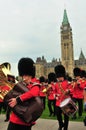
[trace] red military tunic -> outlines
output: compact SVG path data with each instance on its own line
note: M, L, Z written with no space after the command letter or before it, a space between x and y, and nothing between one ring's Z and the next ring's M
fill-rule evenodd
M85 81L84 83L82 79L80 79L76 82L75 83L72 89L72 97L75 98L79 99L83 99L83 90L85 86Z
M84 103L86 104L86 79L84 82L85 84L83 92Z
M46 97L46 93L43 92L44 88L45 89L47 88L45 86L41 84L40 87L40 94L39 92L40 97Z
M11 88L5 85L4 86L0 86L0 91L4 92L3 93L3 96L7 95L5 94L8 93L10 89ZM0 97L0 102L3 102L4 97L3 98L2 100Z
M57 82L55 86L55 90L56 98L56 106L60 106L61 102L65 99L71 96L69 95L64 95L64 92L68 92L69 90L69 84L67 80L65 80L61 82ZM60 85L61 85L61 86L60 87Z
M48 100L55 100L55 83L52 82L50 85L52 86L48 89L47 94Z

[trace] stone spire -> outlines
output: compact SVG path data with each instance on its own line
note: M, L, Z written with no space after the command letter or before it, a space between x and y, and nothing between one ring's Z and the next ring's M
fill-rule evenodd
M81 54L80 52L79 60L81 60L85 59L85 57L82 51L82 48L81 50Z

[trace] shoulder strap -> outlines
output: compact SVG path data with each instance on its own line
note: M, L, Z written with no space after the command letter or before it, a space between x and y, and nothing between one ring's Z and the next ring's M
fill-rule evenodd
M41 86L40 83L34 82L32 85L32 87L36 86L40 87Z
M58 82L58 85L60 89L63 94L65 93L65 91L62 87L62 86L61 82Z

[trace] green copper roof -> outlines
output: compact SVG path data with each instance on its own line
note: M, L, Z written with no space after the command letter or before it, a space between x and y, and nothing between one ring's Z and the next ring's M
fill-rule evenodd
M66 8L64 11L63 22L62 23L63 25L67 25L69 23L67 15Z

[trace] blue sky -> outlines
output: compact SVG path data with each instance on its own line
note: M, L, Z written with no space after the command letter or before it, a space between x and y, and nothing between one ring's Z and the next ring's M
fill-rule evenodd
M9 62L11 65L13 75L17 75L17 66L18 62L21 57L30 57L34 59L35 62L36 58L40 56L40 57L44 56L47 60L48 61L50 61L54 58L52 57L57 58L58 61L60 57L61 59L61 54L60 43L61 45L60 36L60 27L62 23L64 9L66 8L69 21L70 24L72 28L73 37L74 51L74 55L75 59L79 58L80 53L81 49L82 49L85 56L86 56L85 51L86 53L86 20L86 0L80 1L82 0L0 0L0 63Z

